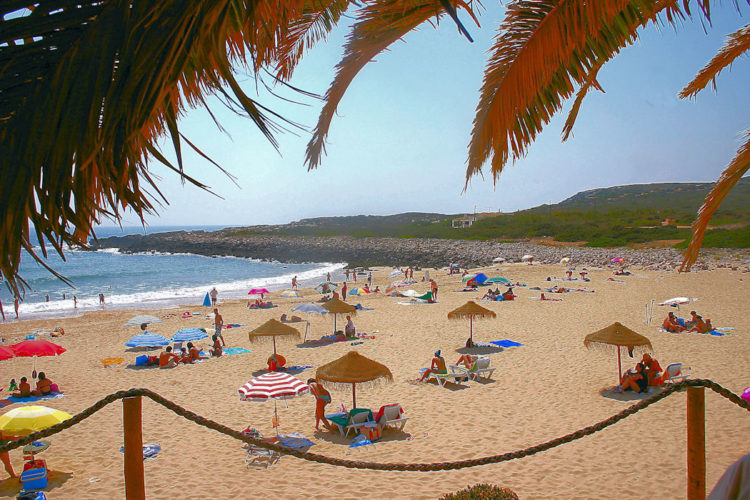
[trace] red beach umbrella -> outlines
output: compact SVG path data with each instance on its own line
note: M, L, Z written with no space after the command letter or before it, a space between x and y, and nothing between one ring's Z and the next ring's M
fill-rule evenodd
M309 392L309 386L293 376L283 372L271 372L259 376L253 379L238 389L242 401L265 401L269 399L289 399Z
M54 343L41 339L36 339L32 340L28 340L12 345L11 348L16 356L20 357L53 356L59 355L65 352L66 349Z
M11 348L4 346L0 346L0 360L6 360L15 357L15 353L14 352Z

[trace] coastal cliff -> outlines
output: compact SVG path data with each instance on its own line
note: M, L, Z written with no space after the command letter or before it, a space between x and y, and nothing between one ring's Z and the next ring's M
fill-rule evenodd
M395 266L416 265L435 268L443 267L452 262L465 267L475 267L491 264L494 258L500 257L510 262L519 261L526 254L534 255L534 262L555 263L568 256L572 265L605 266L615 257L625 258L629 264L651 269L671 270L679 267L683 257L679 251L669 248L648 249L568 247L551 246L522 242L507 243L491 241L440 239L379 238L369 237L358 238L345 236L318 237L312 236L237 235L224 230L215 232L193 231L181 231L105 238L93 243L92 248L116 248L125 253L149 252L188 253L207 256L232 256L293 263L310 262L345 262L352 266ZM738 257L737 252L712 249L710 259L703 255L693 268L697 270L715 267L748 266L747 254Z

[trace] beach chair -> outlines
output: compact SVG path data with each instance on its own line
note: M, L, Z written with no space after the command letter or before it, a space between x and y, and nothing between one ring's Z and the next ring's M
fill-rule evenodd
M403 416L403 410L400 404L391 404L382 406L376 415L375 420L379 426L384 427L393 426L399 431L403 429L408 418Z
M691 372L691 368L680 363L674 363L667 366L666 373L666 378L664 378L664 384L681 382L685 380L690 376L687 372Z
M485 378L490 379L495 369L494 367L490 367L491 358L482 356L477 358L470 369L466 369L465 367L457 365L450 365L450 368L454 374L461 374L463 379L467 377L473 380L477 381L481 378Z
M443 374L435 373L434 372L427 376L424 382L429 382L430 380L434 380L442 387L444 387L446 382L458 383L468 376L467 375L466 371L460 371L455 372Z

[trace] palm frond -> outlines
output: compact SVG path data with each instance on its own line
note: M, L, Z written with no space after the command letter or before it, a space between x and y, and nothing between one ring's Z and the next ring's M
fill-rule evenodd
M562 140L565 141L569 138L578 115L583 100L591 88L594 88L604 93L603 89L600 85L596 78L599 70L603 64L603 60L593 66L587 76L587 80L579 89L576 95L576 98L566 119L563 129L562 136Z
M316 168L320 163L325 152L325 140L334 114L349 85L361 69L377 55L408 33L424 22L434 17L438 19L445 14L445 8L440 0L385 0L367 4L358 11L357 20L347 38L344 55L336 67L337 73L325 96L325 103L320 115L312 137L307 146L305 162L310 170ZM470 6L460 0L456 0L456 6L467 10L476 23L476 18Z
M695 97L697 93L704 89L710 82L714 90L716 90L716 78L720 72L728 66L732 64L735 59L750 50L750 24L748 24L728 36L726 42L714 57L709 62L679 94L679 98L684 98Z
M327 35L337 24L341 16L349 6L350 0L312 0L307 3L300 19L289 25L289 30L283 33L276 47L276 52L273 57L277 77L282 80L289 80L292 76L294 69L306 50L315 45L319 40L324 39Z
M585 85L593 71L635 40L638 28L655 19L659 11L665 11L668 21L672 22L682 14L675 1L613 0L598 2L583 0L517 0L509 4L486 69L470 142L467 172L467 183L473 175L480 173L485 162L490 159L493 176L496 181L508 159L516 160L524 155L528 146L544 126L561 107L563 100L572 96L575 85Z
M276 129L273 119L283 119L245 94L233 75L235 71L246 67L247 54L253 55L259 34L277 25L276 34L302 15L304 0L268 0L264 3L239 0L204 0L198 3L169 0L154 2L83 0L51 0L37 3L32 10L20 10L29 3L10 0L0 5L0 212L0 275L14 295L23 295L26 284L18 275L22 247L38 260L30 234L36 234L46 256L45 239L61 256L65 246L86 246L94 224L104 217L117 218L127 208L142 218L155 210L149 187L160 193L148 171L150 159L159 161L178 172L182 179L207 188L183 171L181 137L176 123L187 107L205 104L205 96L215 92L225 97L225 101L253 120L258 129L273 143ZM174 167L154 146L159 138L170 134L177 161Z
M712 217L726 196L742 177L750 168L750 131L746 131L745 136L746 142L739 148L736 155L722 174L704 201L692 226L693 233L679 271L689 271L690 267L695 263L708 225Z

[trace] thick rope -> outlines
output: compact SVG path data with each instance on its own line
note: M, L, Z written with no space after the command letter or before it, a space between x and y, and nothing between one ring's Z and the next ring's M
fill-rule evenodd
M332 465L359 469L430 472L434 471L453 470L514 460L533 455L598 432L640 411L678 391L691 387L707 387L740 407L750 411L750 404L719 384L707 379L693 379L674 384L662 392L629 407L621 412L593 425L555 439L520 450L481 458L453 462L419 463L413 464L364 462L330 457L291 449L249 436L187 410L157 394L147 389L132 389L111 394L64 422L15 441L0 445L0 452L9 451L45 437L54 435L79 423L115 401L129 397L145 396L169 409L178 415L200 425L252 445L310 461Z

